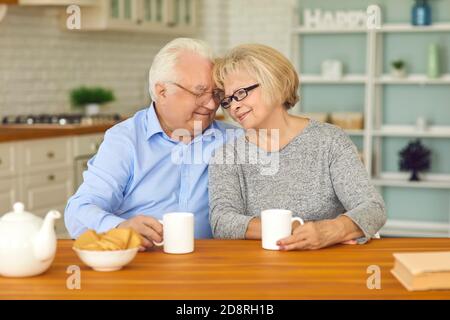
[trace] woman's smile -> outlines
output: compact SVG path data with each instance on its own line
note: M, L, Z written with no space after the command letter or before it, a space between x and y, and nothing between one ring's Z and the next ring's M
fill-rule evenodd
M243 121L251 111L251 110L244 112L236 115L237 118L239 122L243 122Z

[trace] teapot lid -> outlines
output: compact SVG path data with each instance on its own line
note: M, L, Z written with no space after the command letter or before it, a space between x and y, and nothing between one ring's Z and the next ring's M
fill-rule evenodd
M0 221L13 222L20 222L37 219L37 217L31 213L23 210L25 207L23 203L19 202L18 202L13 205L13 211L5 214L0 220Z

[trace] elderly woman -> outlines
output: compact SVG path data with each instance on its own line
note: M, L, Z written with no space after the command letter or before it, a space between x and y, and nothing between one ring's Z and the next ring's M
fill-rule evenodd
M281 250L307 249L317 249L340 243L366 243L387 221L383 199L369 181L368 176L358 156L356 147L342 129L332 125L289 114L288 110L298 102L299 78L292 64L279 52L265 45L249 44L235 47L222 58L217 60L214 69L214 78L223 95L220 105L243 127L245 133L217 150L209 166L210 221L214 237L234 239L261 239L261 211L267 209L287 209L307 222L303 225L294 222L292 235L277 242Z

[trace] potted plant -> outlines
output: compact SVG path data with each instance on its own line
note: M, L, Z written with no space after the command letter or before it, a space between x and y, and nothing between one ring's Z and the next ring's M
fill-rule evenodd
M409 143L405 148L401 150L399 154L400 158L399 166L401 171L411 171L410 181L420 181L418 174L419 172L428 170L431 165L431 159L430 161L431 152L429 149L422 145L420 139L418 139Z
M392 68L391 71L392 76L396 78L404 78L406 75L405 62L402 60L396 60L391 63Z
M90 88L82 86L71 91L70 97L72 105L76 108L80 108L84 109L86 115L93 115L98 114L100 109L100 105L102 105L115 100L115 97L112 91L99 87L92 87Z

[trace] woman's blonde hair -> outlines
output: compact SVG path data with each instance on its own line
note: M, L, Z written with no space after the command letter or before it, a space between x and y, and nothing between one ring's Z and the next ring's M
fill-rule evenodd
M286 109L290 109L298 102L299 98L298 94L299 82L298 74L292 64L286 57L276 50L268 46L259 44L243 44L232 49L221 58L216 59L213 73L214 79L218 87L223 90L225 80L230 74L243 71L247 73L259 83L262 90L263 98L266 103L281 103Z

